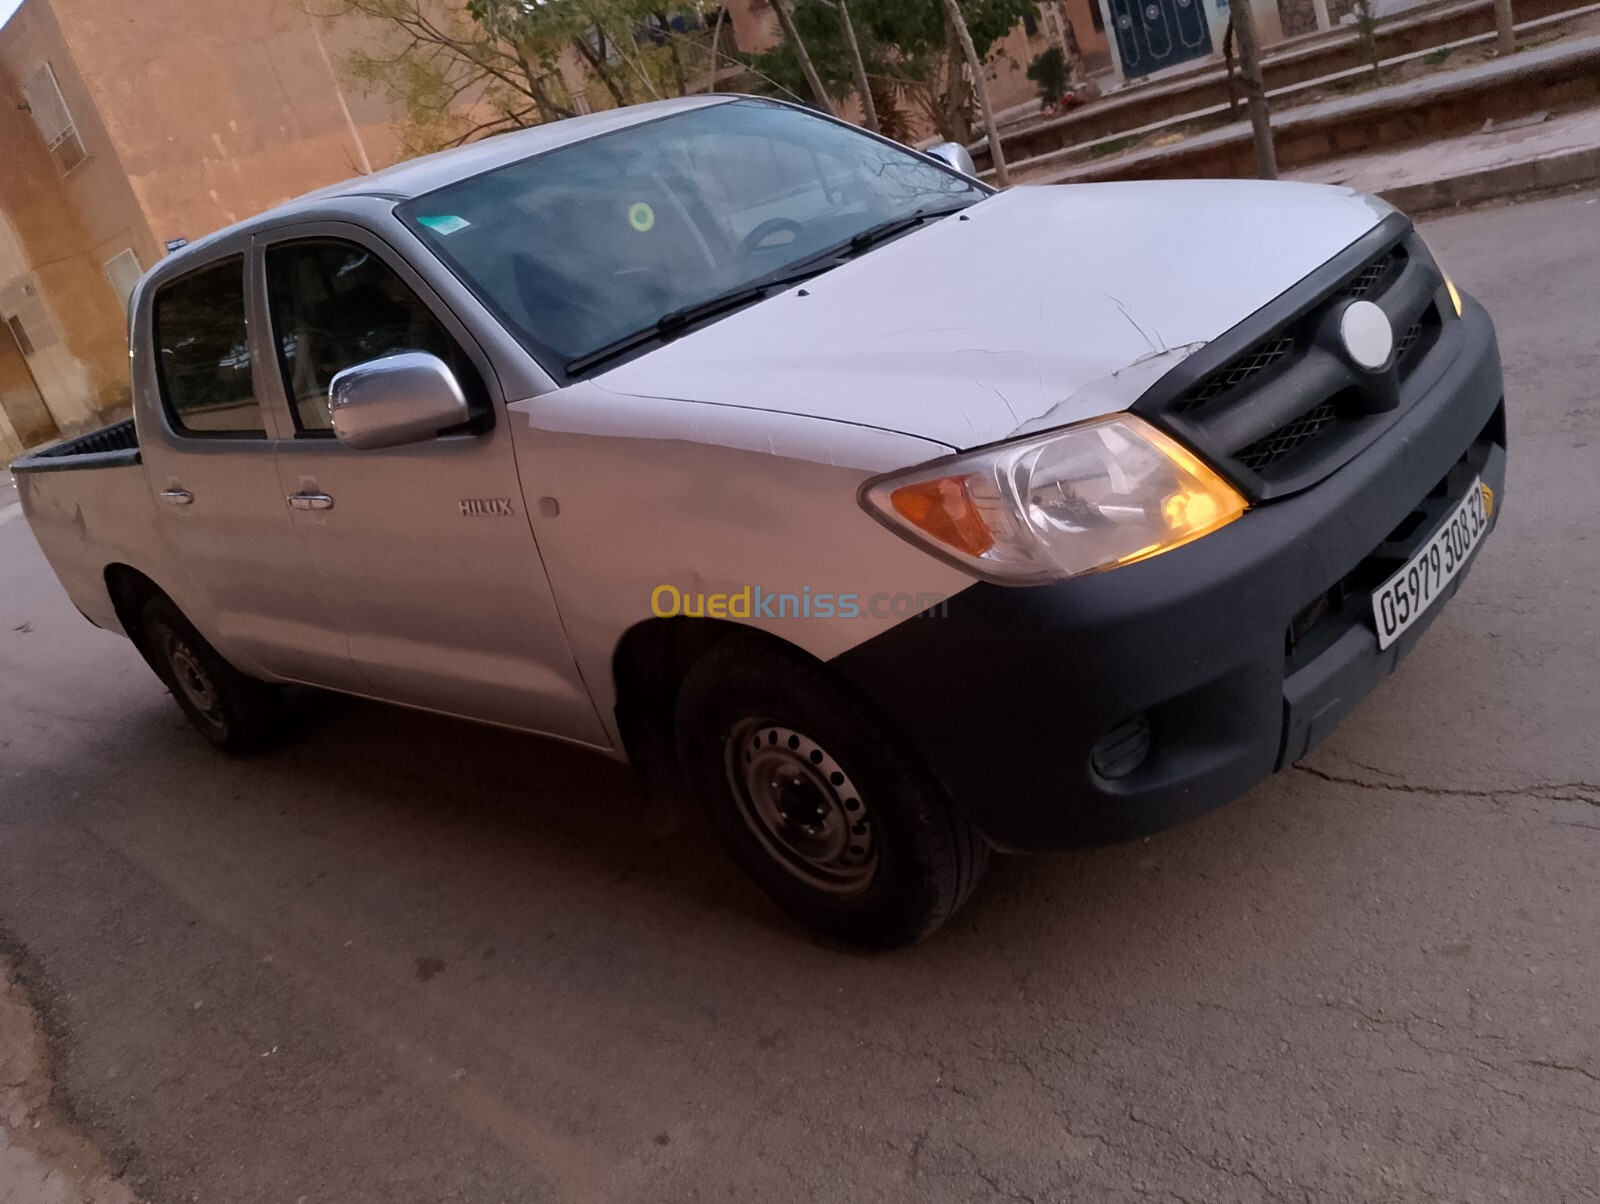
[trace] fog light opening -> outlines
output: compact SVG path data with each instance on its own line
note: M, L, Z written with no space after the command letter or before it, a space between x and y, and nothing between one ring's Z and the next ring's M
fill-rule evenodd
M1151 730L1149 722L1142 713L1109 728L1092 747L1090 760L1093 770L1102 778L1112 780L1128 776L1147 760L1151 747Z

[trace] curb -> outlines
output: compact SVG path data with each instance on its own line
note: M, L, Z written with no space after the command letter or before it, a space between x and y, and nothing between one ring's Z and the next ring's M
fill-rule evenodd
M1396 186L1378 191L1377 195L1410 215L1463 206L1519 194L1557 188L1600 180L1600 146L1553 153L1534 159L1478 170L1440 179Z
M1537 108L1564 110L1600 99L1600 33L1578 38L1420 80L1393 84L1313 105L1291 108L1272 123L1281 171L1420 140L1432 141L1476 132L1486 117L1518 118ZM1031 183L1064 183L1176 177L1246 177L1254 172L1250 123L1238 120L1178 141L1056 167L1031 166L1068 152L1056 152L1014 165L1019 177Z

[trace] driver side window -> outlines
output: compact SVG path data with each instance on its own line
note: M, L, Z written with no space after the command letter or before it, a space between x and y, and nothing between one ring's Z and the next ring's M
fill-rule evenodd
M478 372L463 350L418 296L378 256L359 244L337 239L320 238L272 245L265 251L270 311L280 366L298 434L330 435L329 388L335 374L364 362L405 351L420 351L434 354L452 368L477 418L485 418L489 411L487 395Z

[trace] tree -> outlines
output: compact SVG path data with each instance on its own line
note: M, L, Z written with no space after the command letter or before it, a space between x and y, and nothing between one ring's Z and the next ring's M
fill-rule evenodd
M1229 5L1239 50L1241 74L1249 116L1253 130L1254 147L1258 176L1263 179L1277 179L1277 167L1270 121L1270 114L1263 81L1259 46L1249 2L1245 1Z
M1515 52L1515 32L1512 0L1494 0L1494 11L1497 34L1497 54L1503 57Z
M789 0L773 0L773 6L783 32L785 41L796 60L816 105L825 112L832 114L832 104L804 41L795 23L794 15L789 6Z
M977 98L985 128L996 182L1002 187L1008 186L1010 182L1002 145L989 97L983 59L978 53L958 0L944 0L946 14L963 50L973 89Z
M965 143L971 141L974 99L965 67L965 55L940 3L929 0L849 0L849 8L875 112L883 133L903 139L908 136L910 123L900 107L918 112L944 138ZM793 0L793 22L809 53L818 76L831 97L840 98L859 90L843 30L831 0ZM1033 0L961 0L961 9L980 57L1034 9ZM763 81L763 90L774 94L801 95L809 88L788 42L745 59Z
M1355 0L1355 28L1361 44L1363 56L1371 67L1374 77L1381 82L1382 77L1381 54L1376 35L1377 21L1370 0Z
M355 77L393 96L404 112L400 139L409 151L420 152L464 142L481 135L566 116L575 111L563 88L549 47L533 47L464 7L437 5L424 0L333 0L331 9L317 15L364 18L387 34L379 49L355 51L349 63Z
M1037 85L1040 101L1048 109L1059 105L1068 88L1069 76L1067 56L1060 46L1052 45L1035 57L1026 70L1026 77Z
M718 65L717 40L702 45L688 35L702 24L698 0L391 0L321 0L323 17L362 18L381 32L373 49L355 52L348 62L355 76L395 100L404 114L401 143L413 154L434 150L508 130L571 116L587 108L624 105L689 92Z
M855 89L862 109L864 126L874 132L879 132L880 126L870 85L854 24L845 0L831 0L836 10L848 57Z

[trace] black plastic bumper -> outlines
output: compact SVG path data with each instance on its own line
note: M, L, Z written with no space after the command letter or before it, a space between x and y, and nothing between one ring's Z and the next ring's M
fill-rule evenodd
M911 619L838 657L833 664L872 698L914 745L973 822L999 847L1020 850L1067 848L1137 837L1197 816L1241 794L1318 743L1409 652L1462 580L1461 575L1397 643L1380 652L1371 617L1370 591L1421 544L1475 475L1493 490L1497 518L1504 487L1505 433L1501 371L1491 322L1470 299L1463 320L1449 324L1449 366L1384 437L1325 480L1298 496L1263 505L1212 535L1148 561L1061 584L1018 589L978 583L950 600L947 615ZM1090 764L1097 741L1141 715L1149 726L1149 752L1126 776L1106 778Z

